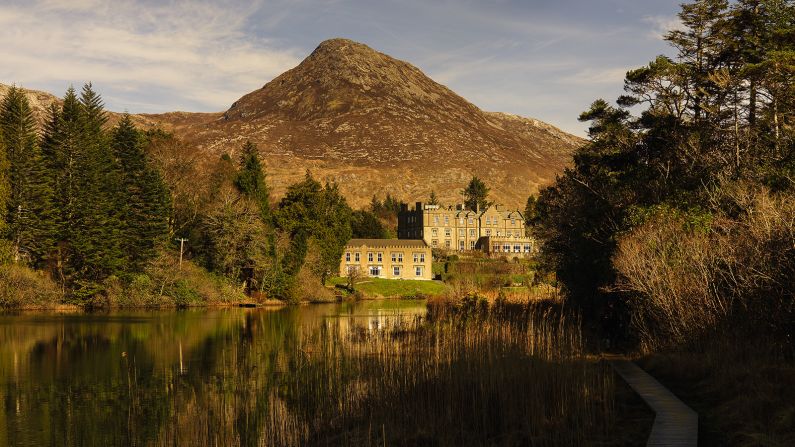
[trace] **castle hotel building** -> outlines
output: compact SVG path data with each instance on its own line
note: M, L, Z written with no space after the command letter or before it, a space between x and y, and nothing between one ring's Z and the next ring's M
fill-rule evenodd
M524 216L519 211L507 209L500 205L492 205L483 210L469 210L461 205L454 207L442 207L438 205L427 205L417 202L413 210L404 205L398 215L398 238L406 240L423 240L429 247L449 251L482 251L490 255L517 257L527 257L536 249L534 239L526 235Z

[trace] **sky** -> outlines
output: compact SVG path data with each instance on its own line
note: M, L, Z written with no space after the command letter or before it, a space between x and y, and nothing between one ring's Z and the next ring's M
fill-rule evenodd
M104 99L108 110L153 113L179 110L200 112L226 110L234 101L301 62L321 41L336 37L349 38L414 65L482 109L511 113L539 119L584 137L588 125L576 119L597 97L614 101L622 91L624 72L649 63L658 54L675 55L661 36L679 23L676 18L681 0L222 0L211 1L155 0L0 0L0 82L62 95L71 84L78 88L90 81Z

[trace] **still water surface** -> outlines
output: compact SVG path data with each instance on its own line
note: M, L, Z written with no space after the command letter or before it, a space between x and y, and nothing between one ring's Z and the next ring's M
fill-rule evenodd
M172 311L122 311L98 314L61 315L52 313L0 314L0 446L123 445L163 444L163 436L172 424L185 424L180 419L186 405L204 406L203 393L221 383L233 383L235 388L246 388L245 377L267 378L272 375L289 373L289 368L279 364L280 354L301 344L302 337L322 327L334 326L346 330L370 330L407 318L415 318L425 313L425 302L384 300L355 303L328 304L272 309L243 309L239 308ZM250 367L262 369L256 374L242 374L233 358L252 358L256 359Z

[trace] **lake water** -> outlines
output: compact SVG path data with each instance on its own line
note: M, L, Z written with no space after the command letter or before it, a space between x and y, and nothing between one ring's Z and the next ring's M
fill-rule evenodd
M248 388L260 388L271 377L289 372L285 351L295 352L309 333L331 326L343 331L365 331L424 315L424 301L385 300L266 309L229 308L174 311L124 311L96 314L70 314L40 313L0 316L0 446L30 446L187 445L169 435L187 426L208 432L190 439L216 440L220 446L232 438L245 445L247 430L257 430L246 421L224 417L223 411Z

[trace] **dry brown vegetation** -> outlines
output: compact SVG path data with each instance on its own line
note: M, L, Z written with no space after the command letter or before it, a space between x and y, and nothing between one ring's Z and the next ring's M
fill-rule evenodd
M179 416L161 435L156 444L291 445L458 445L575 445L642 441L646 433L628 441L616 426L615 378L606 366L585 358L577 321L564 316L555 305L489 304L465 299L432 302L427 320L399 318L383 322L378 329L342 325L332 319L272 360L265 346L254 345L237 347L224 356L222 364L216 365L218 381L206 385L200 393L179 393L183 397L173 402ZM251 331L268 329L252 326Z
M761 330L782 334L791 331L795 305L795 198L787 195L777 195L760 188L727 185L712 200L731 204L733 215L720 215L695 225L682 214L660 213L622 240L614 261L622 280L621 285L624 290L638 294L632 324L638 329L644 349L650 350L694 340L731 319L736 325L733 330Z
M42 271L36 271L18 264L0 265L0 309L41 308L52 308L63 303L63 290Z
M693 219L692 215L661 212L622 240L614 262L621 276L620 288L633 294L632 323L640 338L641 364L700 414L700 443L704 445L781 446L795 444L795 393L792 386L795 369L792 333L795 328L795 197L745 185L727 184L713 196L713 209L732 210L706 219Z

